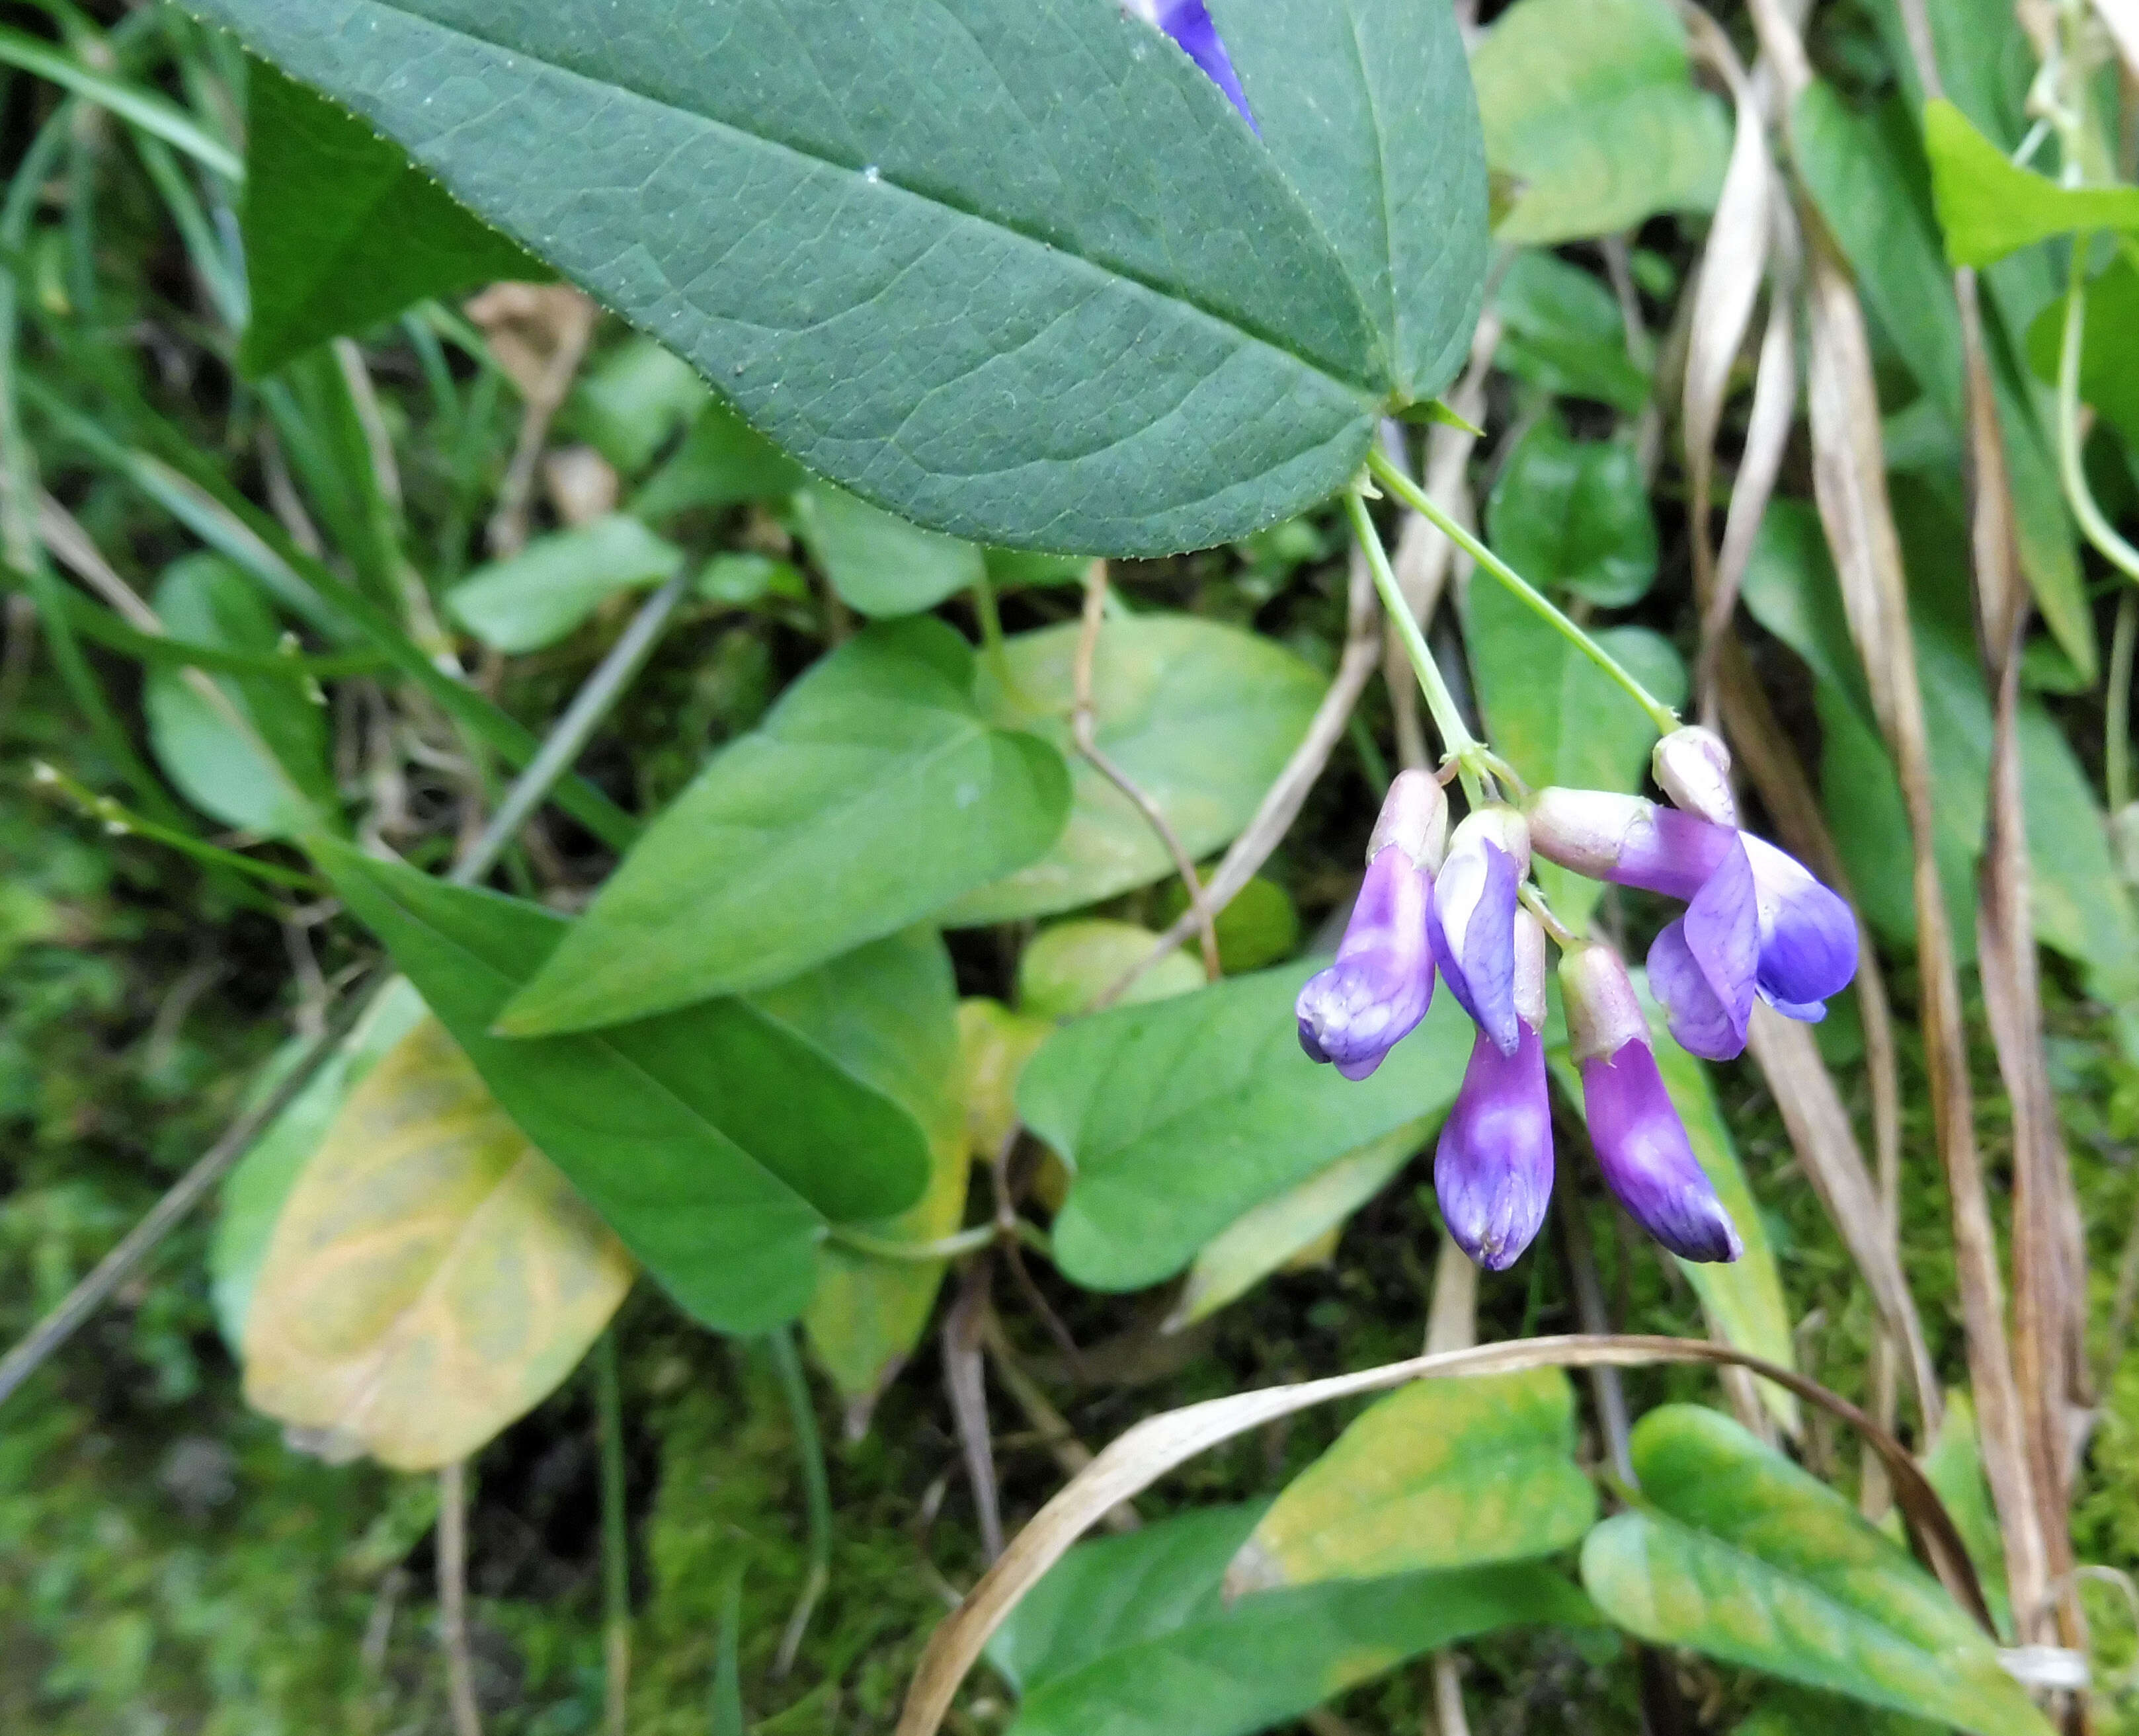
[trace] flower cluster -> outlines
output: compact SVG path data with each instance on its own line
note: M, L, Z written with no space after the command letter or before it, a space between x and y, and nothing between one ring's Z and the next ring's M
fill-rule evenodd
M1685 727L1658 743L1653 770L1672 806L1606 792L1545 789L1519 808L1487 802L1450 831L1442 785L1424 772L1406 771L1393 783L1369 847L1366 879L1333 964L1304 985L1295 1007L1303 1049L1361 1080L1426 1016L1437 973L1478 1028L1465 1078L1437 1147L1434 1180L1444 1220L1455 1240L1488 1270L1505 1269L1538 1234L1549 1197L1554 1162L1544 1049L1546 934L1520 896L1533 853L1583 874L1684 900L1686 911L1659 934L1648 955L1648 978L1672 1035L1691 1053L1720 1060L1743 1050L1756 997L1790 1018L1815 1020L1855 974L1858 928L1847 905L1786 854L1736 827L1726 750L1710 731ZM1607 945L1564 936L1559 972L1573 1062L1581 1076L1590 1135L1608 1183L1632 1216L1673 1253L1693 1260L1734 1260L1742 1249L1735 1229L1693 1153L1657 1068L1647 1018L1623 963Z

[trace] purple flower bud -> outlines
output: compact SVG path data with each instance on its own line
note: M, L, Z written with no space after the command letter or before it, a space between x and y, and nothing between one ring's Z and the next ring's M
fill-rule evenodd
M1657 784L1678 809L1720 825L1737 826L1736 806L1730 783L1731 759L1727 746L1716 732L1697 726L1686 726L1662 736L1652 753L1652 770Z
M1504 1270L1527 1248L1542 1225L1554 1178L1550 1113L1540 1028L1544 1018L1544 936L1535 918L1524 910L1515 918L1515 972L1519 1038L1515 1054L1505 1057L1481 1030L1476 1041L1462 1085L1437 1143L1433 1176L1442 1216L1451 1235L1471 1259L1487 1270Z
M1555 789L1539 793L1529 815L1537 853L1582 873L1686 900L1688 911L1659 935L1648 956L1651 982L1675 1037L1691 1052L1720 1061L1742 1053L1755 995L1788 1016L1812 1022L1823 1016L1823 1002L1853 980L1858 960L1858 929L1848 905L1787 854L1751 834L1632 796Z
M1129 7L1172 39L1218 87L1252 126L1256 125L1235 69L1204 0L1128 0Z
M1585 1107L1592 1141L1608 1183L1627 1211L1657 1240L1684 1259L1707 1262L1735 1262L1744 1251L1734 1225L1696 1158L1647 1040L1635 1040L1609 1058L1595 1057L1581 1064Z
M1520 884L1530 870L1529 830L1520 814L1505 805L1490 804L1471 814L1456 828L1435 884L1434 947L1439 967L1459 1002L1505 1058L1515 1055L1519 1033L1514 984L1515 916Z
M1560 971L1574 1058L1581 1073L1590 1136L1608 1183L1628 1212L1657 1240L1680 1257L1697 1261L1735 1261L1743 1250L1734 1225L1695 1156L1657 1068L1639 1002L1622 961L1603 944L1589 943L1571 947L1563 958Z
M1418 1024L1430 1006L1434 985L1430 930L1433 907L1432 868L1446 832L1446 797L1435 780L1424 772L1406 771L1393 782L1370 843L1367 874L1332 966L1318 973L1302 988L1295 1008L1301 1046L1313 1061L1334 1063L1344 1077L1358 1081L1370 1075L1393 1047Z

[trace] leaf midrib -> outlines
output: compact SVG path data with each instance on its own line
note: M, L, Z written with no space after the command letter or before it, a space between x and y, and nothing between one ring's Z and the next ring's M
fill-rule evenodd
M1348 378L1302 355L1280 336L1218 310L1176 288L1158 284L1118 263L1103 262L998 217L972 210L940 194L913 187L880 174L875 184L1004 234L1103 277L1127 283L1276 353L1348 393L1365 394L1369 410L1388 399L1390 385ZM497 55L516 56L555 75L630 98L718 131L859 179L866 165L849 164L805 146L686 108L624 83L595 76L458 26L448 26L396 0L355 0L359 7L394 13L450 40L475 43ZM1373 338L1376 323L1339 256L1331 248L1330 257L1361 315L1363 335ZM1321 238L1319 219L1300 201L1313 232ZM1282 174L1272 177L1280 188L1291 191Z

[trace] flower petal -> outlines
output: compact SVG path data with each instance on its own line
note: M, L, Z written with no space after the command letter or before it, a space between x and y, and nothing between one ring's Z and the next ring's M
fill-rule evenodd
M1157 23L1221 89L1251 126L1256 124L1230 56L1203 0L1158 0Z
M1461 1090L1439 1138L1433 1175L1442 1215L1451 1235L1471 1259L1487 1270L1504 1270L1529 1246L1543 1224L1554 1176L1550 1113L1542 1041L1537 1031L1525 1024L1515 1054L1505 1057L1482 1031L1476 1039Z
M1295 1007L1303 1050L1314 1060L1335 1062L1348 1078L1364 1078L1394 1044L1417 1026L1431 1005L1434 970L1427 929L1432 910L1432 883L1402 849L1388 848L1371 863L1333 966L1316 974L1301 990Z
M1745 1028L1735 1024L1687 946L1684 918L1673 922L1657 935L1647 957L1648 985L1664 1010L1672 1036L1690 1052L1712 1060L1730 1059L1743 1050Z
M1760 960L1760 932L1754 873L1745 848L1731 849L1689 904L1681 924L1686 949L1706 982L1729 1028L1720 1053L1695 1049L1716 1059L1732 1059L1744 1049Z
M1610 1058L1595 1057L1581 1064L1585 1104L1592 1141L1608 1183L1626 1209L1649 1234L1681 1258L1696 1261L1732 1261L1740 1257L1743 1245L1726 1211L1695 1157L1647 1042L1631 1041Z
M1515 1054L1520 1025L1515 1001L1515 922L1520 875L1513 857L1494 844L1486 841L1470 852L1452 852L1436 888L1440 918L1432 928L1437 959L1460 1004L1505 1056Z
M1858 959L1858 927L1849 906L1787 853L1750 834L1743 839L1755 884L1760 933L1758 985L1764 997L1791 1017L1807 1018L1805 1009L1837 994L1853 979Z

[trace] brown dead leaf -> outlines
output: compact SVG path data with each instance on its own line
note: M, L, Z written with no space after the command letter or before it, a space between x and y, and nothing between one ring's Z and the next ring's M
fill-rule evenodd
M397 1470L430 1470L467 1456L552 1391L575 1367L629 1289L634 1269L621 1244L497 1106L465 1056L436 1020L428 1019L394 1046L352 1093L283 1206L254 1291L243 1343L247 1401L301 1432L330 1457L368 1453Z

